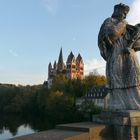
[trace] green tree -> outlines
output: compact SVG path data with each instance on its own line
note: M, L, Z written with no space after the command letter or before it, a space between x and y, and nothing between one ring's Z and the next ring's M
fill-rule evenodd
M65 96L63 92L57 91L55 92L53 92L49 95L51 96L47 99L46 110L46 111L49 117L50 118L57 123L60 123L71 122L75 120L76 111L75 106L74 99L73 97Z
M92 119L92 115L95 114L99 114L102 110L102 108L95 105L94 101L87 99L85 99L79 107L79 110L83 115L84 116L88 119L91 120Z
M65 75L61 74L60 74L56 76L53 80L51 88L51 91L55 91L59 90L60 91L64 91L67 83L68 81L68 80Z
M83 79L83 80L85 91L86 92L90 90L93 86L98 86L105 85L106 84L106 80L105 76L101 75L89 75L87 76Z

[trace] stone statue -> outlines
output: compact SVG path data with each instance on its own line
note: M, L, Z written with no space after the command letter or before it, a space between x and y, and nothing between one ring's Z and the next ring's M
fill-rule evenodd
M120 4L114 6L114 11L111 17L107 18L102 25L99 32L98 39L98 44L100 51L101 56L105 59L106 63L107 88L111 90L110 96L109 109L112 110L139 110L140 108L140 67L137 56L136 57L136 52L140 50L140 25L138 24L135 26L129 25L125 19L129 11L129 6L120 3Z

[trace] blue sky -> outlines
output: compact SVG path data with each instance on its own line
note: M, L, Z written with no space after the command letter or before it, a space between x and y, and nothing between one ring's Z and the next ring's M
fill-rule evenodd
M140 0L109 0L105 1L101 0L0 0L0 83L27 84L42 84L47 78L47 73L48 63L58 59L59 52L62 45L63 51L63 55L65 62L68 55L72 50L76 57L80 53L84 59L86 74L93 69L104 66L105 64L99 53L97 42L97 36L101 25L105 18L109 17L112 13L114 5L122 2L130 6L134 6L134 2L138 2ZM134 11L131 12L135 13Z

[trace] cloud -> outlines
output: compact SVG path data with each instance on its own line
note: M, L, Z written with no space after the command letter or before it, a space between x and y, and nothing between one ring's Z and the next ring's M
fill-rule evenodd
M44 7L45 5L45 7L50 14L52 15L56 14L58 7L58 0L41 0L41 1L43 5Z
M104 76L105 72L105 68L106 62L102 59L93 59L91 60L86 60L85 63L85 75L87 75L91 72L94 72L96 70L99 74L103 74Z
M16 52L11 49L9 49L9 52L12 56L17 57L18 55Z
M138 23L140 23L140 0L134 0L131 6L130 7L130 12L127 19L128 23L134 25Z

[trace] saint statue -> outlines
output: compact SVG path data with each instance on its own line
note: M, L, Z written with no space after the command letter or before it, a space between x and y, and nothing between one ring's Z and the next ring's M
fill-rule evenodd
M114 6L114 11L111 17L107 18L103 23L100 29L98 37L98 44L100 51L101 56L103 57L106 62L106 67L107 87L111 92L110 91L110 96L109 109L112 110L140 110L140 67L137 56L136 57L136 52L140 50L140 24L134 25L136 26L130 25L129 25L125 19L129 11L129 6L121 3L119 4Z

